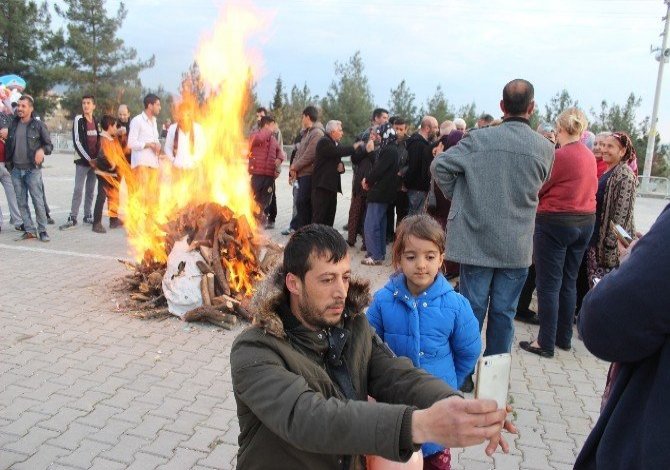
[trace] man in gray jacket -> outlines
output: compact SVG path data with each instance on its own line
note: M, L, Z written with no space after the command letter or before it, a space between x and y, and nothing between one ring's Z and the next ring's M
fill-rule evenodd
M548 178L554 161L554 149L550 142L532 129L529 125L529 118L535 107L533 85L526 80L516 79L505 85L500 105L504 115L504 122L499 126L472 131L455 146L435 158L431 167L433 177L445 196L452 199L447 228L447 259L460 263L460 291L470 302L481 329L488 309L489 315L487 327L485 356L510 352L514 332L513 320L519 296L525 281L532 259L534 223L539 189Z

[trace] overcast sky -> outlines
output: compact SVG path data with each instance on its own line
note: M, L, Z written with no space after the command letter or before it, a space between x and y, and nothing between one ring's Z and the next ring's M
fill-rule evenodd
M360 50L376 105L387 106L391 90L404 78L421 105L441 85L449 101L456 107L474 101L478 111L498 115L502 85L513 78L525 78L534 83L537 101L540 106L565 87L586 111L599 106L601 100L623 104L631 91L643 98L638 118L651 115L658 63L650 52L650 46L660 47L666 6L662 0L563 0L559 1L487 0L361 1L345 0L257 0L252 3L271 17L267 31L251 45L259 48L263 57L262 74L257 77L257 92L263 104L271 102L276 77L280 74L288 91L293 84L307 83L313 94L324 95L333 79L334 61L345 62L355 51ZM143 59L155 53L157 66L142 73L142 81L149 86L164 85L168 91L176 91L180 76L194 59L200 37L213 28L224 1L202 0L135 0L126 3L128 14L121 33L128 46L134 47ZM668 76L662 89L659 126L664 141L670 141L670 80ZM109 14L114 13L118 0L109 0Z

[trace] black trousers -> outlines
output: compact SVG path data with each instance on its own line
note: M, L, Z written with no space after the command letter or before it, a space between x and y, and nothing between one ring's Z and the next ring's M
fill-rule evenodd
M274 179L272 176L260 175L251 175L251 185L255 202L259 205L260 212L257 216L258 221L265 222L266 217L265 212L266 209L270 204L272 197L274 186Z
M332 191L321 188L314 188L312 192L312 223L324 224L333 227L336 213L337 203L337 193Z
M297 208L297 218L296 229L309 224L312 222L312 204L311 200L312 192L312 175L307 175L298 178L298 191L296 204Z
M533 263L529 268L527 277L521 293L519 299L517 307L517 312L521 312L522 315L528 311L532 299L532 295L536 287L536 275L535 266Z
M100 175L96 175L98 182L98 188L93 214L93 224L101 223L104 204L108 196L112 191L113 186L106 178ZM111 218L113 210L111 198L109 204L110 214ZM115 210L113 216L116 216Z
M276 187L276 182L273 181L272 190L272 198L270 204L266 207L265 212L267 216L269 222L275 222L277 214L277 210Z
M396 219L396 228L404 218L407 217L409 209L409 203L408 196L406 191L398 191L396 197L395 203Z

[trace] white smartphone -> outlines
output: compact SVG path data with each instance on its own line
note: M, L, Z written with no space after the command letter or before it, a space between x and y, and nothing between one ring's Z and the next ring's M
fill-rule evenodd
M610 226L616 237L626 248L631 244L633 240L631 235L619 224L615 224L610 220Z
M476 370L477 374L477 379L475 389L475 398L492 399L496 400L499 409L505 409L508 400L508 396L511 366L511 354L507 353L495 355L486 356L479 359Z

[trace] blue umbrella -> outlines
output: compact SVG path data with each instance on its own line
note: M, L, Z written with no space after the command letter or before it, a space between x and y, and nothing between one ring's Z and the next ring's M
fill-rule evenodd
M0 76L0 84L10 89L16 89L20 92L23 92L26 86L25 80L19 76L14 74L7 74L9 75Z

